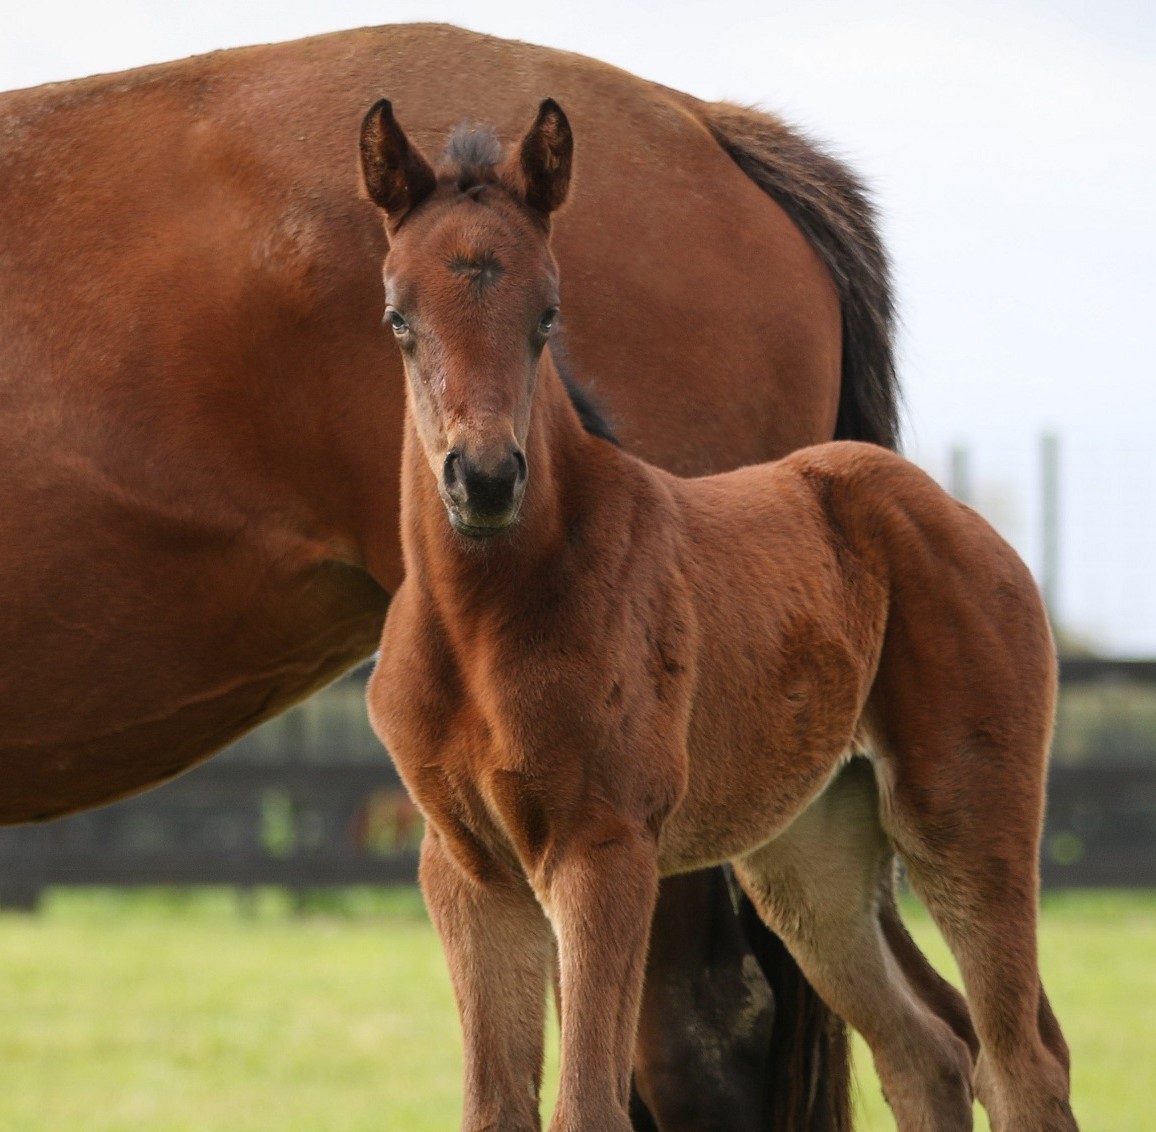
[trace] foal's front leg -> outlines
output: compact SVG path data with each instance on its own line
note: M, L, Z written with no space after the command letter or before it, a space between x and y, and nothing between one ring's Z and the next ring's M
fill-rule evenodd
M638 1020L648 935L658 890L657 846L648 831L617 823L570 843L560 861L535 885L551 919L557 940L561 998L561 1069L558 1101L550 1127L551 1132L631 1132L628 1110L632 1056Z
M540 1132L539 1108L548 974L553 955L553 939L548 922L522 874L498 870L482 879L469 875L449 855L439 836L428 826L422 845L420 877L426 904L442 942L457 999L463 1035L465 1076L462 1132Z

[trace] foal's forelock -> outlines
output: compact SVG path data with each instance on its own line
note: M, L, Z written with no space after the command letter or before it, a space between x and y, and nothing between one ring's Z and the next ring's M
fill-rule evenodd
M464 122L458 125L450 136L442 161L442 167L455 170L454 178L460 191L468 193L480 186L493 183L496 179L496 169L504 157L504 147L493 128L489 126L472 126Z

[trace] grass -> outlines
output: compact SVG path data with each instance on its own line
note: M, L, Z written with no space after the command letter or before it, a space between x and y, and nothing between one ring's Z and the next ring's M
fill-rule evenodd
M0 1128L14 1132L266 1132L361 1131L441 1132L457 1127L460 1063L457 1025L439 948L414 892L348 894L298 916L281 893L261 893L243 916L232 893L92 893L52 892L40 916L0 915ZM1080 893L1045 900L1041 944L1046 984L1074 1051L1074 1106L1084 1128L1106 1132L1144 1126L1150 1106L1149 1070L1156 1061L1156 894ZM858 1057L858 1128L887 1132L894 1126L880 1098L868 1057ZM944 951L918 908L908 907L908 919L927 952L948 971Z

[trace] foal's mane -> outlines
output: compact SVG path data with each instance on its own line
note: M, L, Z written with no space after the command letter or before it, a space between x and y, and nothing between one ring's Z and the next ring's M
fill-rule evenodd
M440 174L453 181L460 192L469 196L482 187L499 183L498 167L505 155L505 149L493 126L480 126L462 122L452 132L442 157ZM580 382L569 364L562 335L556 334L550 343L551 356L569 397L586 432L620 446L612 423L589 386Z
M570 400L578 415L584 429L587 433L621 447L612 423L590 386L581 384L565 364L555 340L550 347L553 360Z

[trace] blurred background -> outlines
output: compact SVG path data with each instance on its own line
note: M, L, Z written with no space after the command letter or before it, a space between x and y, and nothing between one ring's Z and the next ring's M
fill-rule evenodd
M976 0L966 5L885 0L869 5L833 0L788 4L752 0L554 3L413 0L403 6L348 0L281 0L277 3L18 0L6 8L0 40L0 90L135 67L207 51L392 21L439 20L591 55L698 96L757 104L800 127L858 169L873 191L898 284L905 453L988 517L1026 558L1047 595L1066 662L1043 864L1048 890L1156 888L1156 659L1156 469L1153 330L1156 325L1156 6L1149 0ZM61 886L226 885L257 915L265 885L292 892L296 908L333 885L410 883L421 826L365 722L361 673L349 677L169 787L129 802L41 827L0 831L0 905L33 909ZM1076 981L1058 994L1082 1002L1077 1065L1097 1064L1076 1093L1099 1097L1095 1128L1131 1128L1127 1049L1140 1024L1126 1011L1153 991L1137 990L1130 974L1111 986ZM113 1106L109 1122L56 1105L49 1075L33 1092L23 1128L268 1128L270 1117L242 1098L227 1115L209 1107L223 1094L220 1080L185 1124L168 1118L134 1074L159 1073L161 1096L186 1051L124 1072L135 1109ZM1156 943L1156 903L1107 904L1077 895L1045 905L1045 928L1059 924L1073 966L1130 973L1124 958ZM430 1093L422 1068L394 1069L388 1096L394 1128L446 1127L453 1116L452 1082L442 1109L397 1109L411 1077ZM0 933L0 967L15 978L48 978L19 965L49 937ZM85 943L125 944L107 929L108 905L65 912L86 925ZM318 1116L280 1127L363 1127L351 1112L329 1124L319 1101ZM32 1064L29 1049L0 1046L0 1065ZM388 1038L366 1022L367 1065ZM388 994L420 976L394 972L377 988ZM187 939L217 922L208 914L181 928ZM412 1013L396 1046L416 1040ZM9 1006L26 1020L38 999ZM69 1042L55 1031L45 1048L58 1051ZM453 1046L453 1024L434 1043ZM294 1101L303 1113L322 1094ZM450 1009L441 984L437 1009Z

